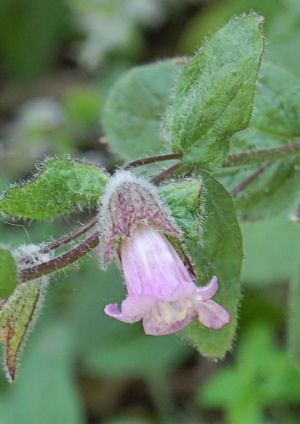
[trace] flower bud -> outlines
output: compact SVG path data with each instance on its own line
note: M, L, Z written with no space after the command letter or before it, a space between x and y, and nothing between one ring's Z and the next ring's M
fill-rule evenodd
M100 252L102 265L105 269L116 251L116 245L120 240L131 236L133 230L139 224L151 225L164 233L171 234L178 236L180 233L169 213L162 204L153 186L146 181L133 175L128 171L119 171L111 180L102 199L102 204L99 221L100 239Z

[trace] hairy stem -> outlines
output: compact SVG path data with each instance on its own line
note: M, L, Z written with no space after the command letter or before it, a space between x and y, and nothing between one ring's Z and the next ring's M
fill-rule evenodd
M21 271L19 276L22 283L54 272L59 270L75 262L96 247L99 243L99 234L97 230L89 237L84 241L76 246L65 253L43 263L30 267L26 268Z
M84 225L77 230L74 231L68 234L60 239L48 244L40 249L40 253L48 253L56 249L61 247L69 242L74 240L91 229L97 222L97 217L94 217L94 218Z
M40 253L48 253L67 244L68 243L76 239L80 236L88 231L96 225L97 221L97 215L87 223L78 229L66 235L59 239L52 242L45 246L40 249ZM123 169L129 169L129 168L159 161L175 159L181 157L181 154L170 154L168 155L156 156L145 158L130 162L123 167ZM173 173L177 169L177 165L170 168L153 178L152 181L155 184L163 180Z
M99 232L95 231L87 239L68 251L46 262L30 267L23 269L20 273L20 280L24 282L55 272L75 262L96 247L99 243ZM294 143L282 147L255 151L229 155L222 165L226 167L238 165L245 163L277 157L281 157L289 154L300 153L300 143ZM48 253L74 240L91 229L97 223L97 217L95 217L79 229L41 248L40 253ZM231 196L235 196L243 190L272 164L273 160L269 160L230 191ZM180 159L181 154L169 154L141 159L131 162L124 166L124 169L165 160ZM181 164L179 162L151 179L151 182L156 185L168 178L180 168Z
M94 248L99 244L99 232L95 230L87 239L68 251L50 260L34 266L22 269L19 276L22 283L57 271L75 262ZM74 240L91 229L97 223L97 217L94 217L92 220L77 230L41 248L40 253L48 253ZM155 177L151 180L153 184L157 184L170 176L179 168L180 164L176 164L170 168Z
M135 160L128 163L123 166L122 169L127 170L134 167L142 166L148 164L155 163L157 162L170 160L181 159L182 155L183 154L177 153L172 153L170 154L160 155L156 156L148 157Z
M151 179L151 183L155 185L157 185L161 182L168 178L180 168L181 164L179 163L178 163L159 174L153 178Z
M255 162L264 162L268 160L272 160L279 159L291 155L300 154L300 142L295 143L290 143L284 146L266 149L249 151L236 154L229 154L227 158L223 163L223 167L230 167L245 164L249 164Z
M95 230L87 239L68 251L46 262L21 270L19 277L22 283L57 271L75 262L96 247L99 243L99 232ZM78 237L89 230L96 224L97 219L95 216L91 221L81 228L46 246L41 249L41 253L46 253L64 245ZM157 184L169 177L180 167L180 164L176 164L170 168L155 177L151 181L153 184Z
M239 193L242 191L253 181L260 175L270 166L274 163L273 161L269 161L257 169L246 178L239 184L230 190L229 193L234 197Z

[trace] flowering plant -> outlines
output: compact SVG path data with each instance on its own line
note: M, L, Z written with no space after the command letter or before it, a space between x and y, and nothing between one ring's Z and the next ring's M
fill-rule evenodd
M109 261L113 250L118 250L128 294L127 298L123 301L121 311L116 304L110 304L106 306L105 311L108 315L128 323L133 323L143 319L145 333L151 335L160 335L169 334L181 330L197 316L202 324L209 328L219 329L229 322L230 316L226 310L210 299L216 293L218 286L218 280L215 275L208 285L200 288L194 284L195 275L192 266L188 261L188 269L183 262L187 255L182 260L168 239L159 232L165 232L179 238L180 232L173 223L171 217L157 198L154 189L147 183L134 177L127 171L116 175L111 181L103 201L100 231L100 244L104 266ZM119 242L119 249L115 246Z
M240 274L243 253L239 219L255 219L294 208L293 221L299 222L299 208L295 207L299 190L299 128L300 104L296 80L288 78L282 70L269 63L262 63L264 44L261 16L253 14L233 19L215 33L192 58L177 58L135 68L120 78L112 88L106 101L103 122L109 149L127 163L111 175L96 164L68 158L49 158L39 167L38 172L31 180L14 185L5 192L0 200L0 212L5 219L51 219L85 209L94 211L94 217L84 225L55 241L37 246L27 246L14 250L5 245L0 248L0 337L5 346L5 365L10 381L14 381L17 361L23 342L37 315L50 275L78 261L94 249L98 249L97 257L104 270L113 258L121 265L127 294L120 307L113 302L105 307L106 315L131 324L143 320L145 334L159 336L177 332L204 355L221 359L231 347L235 335L240 297Z

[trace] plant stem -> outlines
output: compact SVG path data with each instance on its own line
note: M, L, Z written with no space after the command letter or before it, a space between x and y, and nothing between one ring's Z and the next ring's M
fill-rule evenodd
M153 178L151 179L151 183L155 185L157 185L169 177L179 169L181 165L181 163L178 163L169 168L165 171L164 171Z
M94 217L94 218L84 225L77 230L74 231L68 234L60 239L53 242L45 246L40 249L40 253L48 253L74 240L92 228L97 222L97 217Z
M160 155L156 156L148 157L135 160L128 163L123 166L122 169L127 170L131 168L145 165L162 161L172 160L179 159L183 156L179 153L172 153L170 154Z
M269 161L256 170L252 173L239 184L230 190L229 193L230 193L232 197L234 197L243 190L253 181L260 175L270 166L274 163L273 161Z
M34 266L23 269L20 273L20 279L22 283L57 271L75 262L94 248L99 244L99 232L95 230L87 239L68 251L48 261ZM65 244L81 235L93 227L96 223L98 217L94 217L92 220L78 230L73 232L66 236L48 245L41 249L41 253L46 253L64 245ZM235 196L247 186L271 165L274 161L269 161L255 171L242 182L230 191L231 195ZM176 164L162 173L152 179L152 183L157 184L172 175L180 166L180 164Z
M283 157L296 154L300 154L300 142L295 143L290 143L284 146L266 149L249 151L241 153L228 155L227 159L223 163L223 167L228 167L251 163L256 162L263 162L267 160L272 160L279 159Z
M42 276L42 275L46 275L59 270L75 262L90 251L96 247L99 243L99 234L97 230L89 237L84 241L72 249L63 254L58 256L55 258L37 265L23 269L20 273L20 278L21 282L24 282L35 279Z
M99 232L95 230L87 239L68 251L50 260L34 266L23 269L20 273L20 279L22 283L57 271L75 262L99 244ZM96 224L97 216L91 220L91 221L81 228L46 246L41 249L39 252L46 253L64 245L86 232ZM176 164L152 179L152 184L157 184L170 176L179 168L180 164Z
M99 244L99 232L95 230L87 239L68 251L50 260L34 266L23 269L20 273L20 279L22 283L57 271L75 262ZM94 217L93 219L79 229L39 249L41 253L48 253L66 244L75 239L89 230L97 223L97 217ZM179 168L180 164L176 164L170 168L155 177L151 180L153 184L157 184L170 176ZM156 161L151 158L145 158L146 162L149 163ZM141 159L138 164L145 160ZM175 158L173 154L171 158ZM167 160L166 158L160 160Z
M275 159L295 154L300 153L300 141L295 143L290 143L283 146L266 149L256 150L250 151L234 154L229 154L227 158L223 163L223 167L228 167L251 163L260 161L264 161L272 159ZM145 165L162 161L181 159L183 155L180 153L172 153L168 154L160 155L138 159L130 162L124 165L122 169L126 170L131 168Z
M30 267L23 269L20 273L20 280L24 282L46 275L61 269L75 262L94 248L99 244L99 232L95 230L87 239L68 251L46 262ZM268 159L276 157L280 157L300 152L300 143L294 143L282 147L255 151L229 155L222 165L226 167L238 165L255 161ZM48 253L74 240L91 229L97 223L97 216L79 229L41 248L40 253ZM270 160L252 173L243 181L231 190L230 194L234 197L244 189L270 166L274 162ZM168 155L155 156L134 161L125 165L124 169L165 160L180 159L181 154L172 154ZM168 178L180 168L181 164L177 163L153 178L151 182L156 185Z

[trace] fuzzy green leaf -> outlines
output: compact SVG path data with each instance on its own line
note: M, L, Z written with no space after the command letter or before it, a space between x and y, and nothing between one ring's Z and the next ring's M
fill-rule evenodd
M294 77L289 73L270 63L267 63L262 66L258 80L253 111L253 115L250 122L250 126L268 134L278 136L282 136L285 141L288 138L300 135L300 101L299 80Z
M9 380L14 382L17 364L18 359L23 343L26 338L27 334L31 331L36 319L44 294L47 282L42 279L38 279L27 283L19 284L17 288L14 292L1 307L0 312L0 331L1 339L5 344L5 366Z
M252 117L249 124L249 128L234 135L231 140L230 149L230 153L237 153L249 150L258 149L263 149L273 147L278 147L292 141L294 137L300 136L300 81L284 70L270 63L264 63L260 70L258 78Z
M215 297L216 301L228 310L231 316L231 322L219 331L206 328L196 320L181 332L186 337L198 348L203 355L211 357L222 357L230 349L237 325L237 310L240 298L240 275L242 256L242 241L239 227L232 201L229 195L217 181L209 175L203 172L202 181L193 179L183 180L179 182L160 187L160 194L168 205L176 221L183 231L185 245L194 265L199 284L207 284L214 274L218 277L220 286Z
M238 212L242 219L247 220L252 220L262 218L268 218L289 210L299 196L300 188L299 182L300 180L300 172L299 159L277 160L271 165L245 188L234 197L235 205ZM253 166L243 166L222 170L215 175L221 183L230 191L256 171L260 166L253 167Z
M84 207L96 205L99 198L103 193L104 188L108 180L108 175L102 170L96 166L88 163L63 158L59 159L53 158L45 162L38 174L31 180L23 184L17 185L7 190L0 201L0 211L7 216L12 217L35 219L42 219L55 217L63 214L67 214Z
M255 15L251 15L233 19L213 35L203 46L187 65L183 67L178 79L173 107L170 111L166 124L171 144L175 152L183 152L185 161L199 164L203 167L212 168L220 165L228 152L229 148L229 139L234 133L247 127L251 115L257 74L264 45L263 36L261 29L262 17Z
M17 272L15 260L9 250L0 247L0 299L4 299L11 295L16 287L17 281Z
M124 160L128 161L142 157L149 156L165 152L166 148L163 143L161 135L161 118L170 103L170 90L173 86L178 71L178 67L172 59L134 68L128 72L118 80L111 90L106 104L103 119L104 126L112 152Z
M271 64L267 63L262 66L258 81L252 117L248 128L234 135L231 140L230 152L235 154L250 151L283 146L295 140L300 134L300 82L285 71ZM236 196L235 201L236 206L243 218L259 218L277 214L291 207L299 195L300 187L300 154L294 157L278 160ZM246 165L218 171L218 177L228 190L238 185L261 165L261 160L256 164Z

